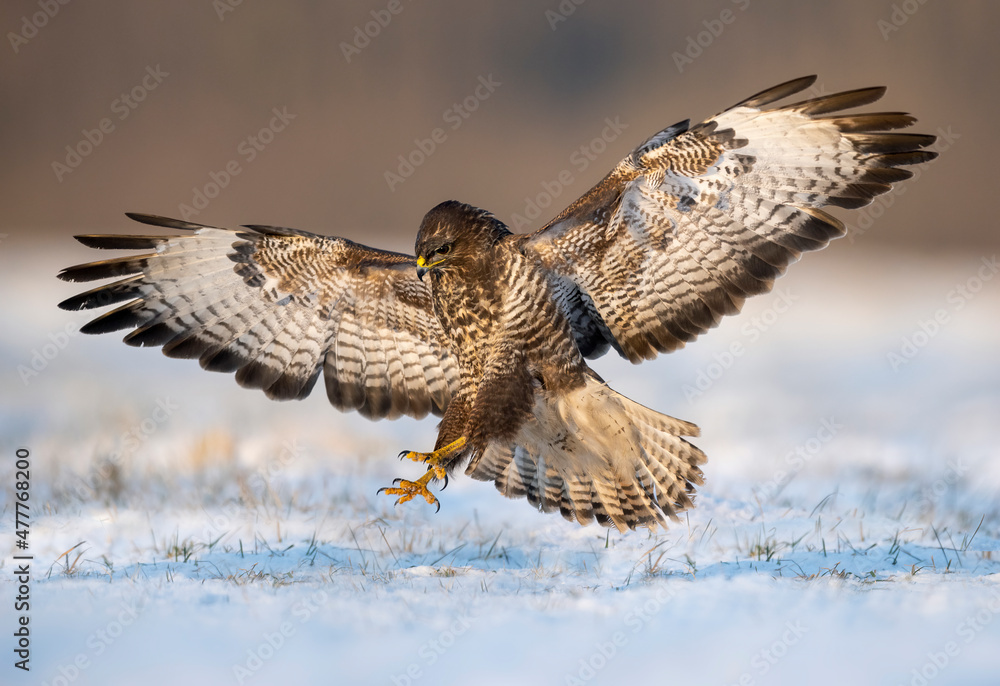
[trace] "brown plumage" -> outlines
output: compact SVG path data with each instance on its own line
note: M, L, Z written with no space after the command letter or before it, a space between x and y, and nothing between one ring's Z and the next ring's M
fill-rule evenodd
M702 482L703 453L681 437L698 435L698 427L643 407L610 389L585 363L613 348L634 363L681 347L741 308L746 297L767 291L789 263L843 234L843 225L820 207L860 208L911 173L899 167L930 161L932 136L894 133L915 120L902 113L841 114L879 99L884 88L861 89L777 107L768 106L811 85L813 76L770 88L691 128L685 121L659 132L634 150L598 184L534 235L516 235L488 212L449 200L428 212L416 237L416 257L377 250L341 239L275 227L252 226L233 231L145 215L128 215L147 224L193 232L167 236L80 236L90 247L150 250L146 254L68 268L59 277L73 281L125 277L60 303L67 310L126 303L85 325L87 334L133 328L124 340L131 345L158 345L168 356L197 358L206 369L236 373L237 382L279 399L305 397L322 375L331 404L373 418L443 414L434 453L409 453L430 468L423 478L388 492L435 501L426 484L463 464L473 478L493 481L501 492L584 524L593 520L622 529L659 525L691 505L694 486Z

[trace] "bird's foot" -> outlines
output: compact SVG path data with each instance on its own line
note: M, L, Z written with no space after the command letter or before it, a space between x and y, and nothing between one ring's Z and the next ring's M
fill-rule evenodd
M378 493L383 493L399 496L395 504L405 503L417 496L422 496L428 504L435 504L440 511L440 502L428 489L429 482L433 479L443 480L447 487L448 479L446 469L442 465L450 457L465 447L466 439L462 437L430 453L423 453L411 451L402 451L398 457L416 461L428 465L428 470L421 478L415 481L400 479L394 479L394 487L386 487L379 489Z
M397 478L393 482L396 486L380 488L377 493L383 493L399 496L394 505L406 502L417 496L422 496L428 504L435 504L437 507L436 511L440 511L440 502L429 490L427 485L432 478L437 478L436 473L437 468L430 468L418 481L411 481Z
M425 453L410 451L404 451L399 454L400 459L404 458L423 463L429 466L430 470L434 472L436 478L446 480L447 476L445 470L441 465L444 460L464 448L466 441L465 437L460 437L454 441L430 453Z

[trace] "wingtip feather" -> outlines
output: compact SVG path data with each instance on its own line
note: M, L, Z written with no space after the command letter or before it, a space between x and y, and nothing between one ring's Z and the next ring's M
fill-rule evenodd
M810 75L790 80L756 93L733 106L733 108L740 107L751 107L758 108L782 99L807 88L815 82L817 77L816 75Z
M182 230L187 230L194 231L203 228L213 228L205 225L192 223L182 220L175 219L162 216L142 213L126 212L125 215L129 218L137 222L149 225Z

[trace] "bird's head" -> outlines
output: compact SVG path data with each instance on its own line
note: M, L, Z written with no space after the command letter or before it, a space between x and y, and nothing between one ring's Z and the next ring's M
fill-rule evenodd
M488 258L491 247L510 232L505 225L488 212L456 201L447 201L438 205L426 214L419 229L415 244L418 277L423 279L424 274L441 270L458 269L478 264Z

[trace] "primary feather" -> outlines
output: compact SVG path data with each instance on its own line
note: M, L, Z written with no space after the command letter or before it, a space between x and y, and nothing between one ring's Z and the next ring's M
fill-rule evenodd
M641 406L610 389L585 363L611 349L635 362L677 349L740 310L746 298L769 290L790 263L844 233L844 225L822 208L860 208L911 175L904 167L932 160L932 136L896 132L915 120L900 112L844 113L877 100L885 89L867 88L777 105L812 84L811 76L769 88L692 127L687 120L656 133L627 156L597 185L533 235L516 235L489 213L451 200L436 207L422 220L414 257L369 248L344 239L267 226L222 229L148 215L128 215L143 223L186 233L162 236L81 235L78 240L93 248L144 250L143 254L70 267L59 275L68 281L118 279L61 302L67 310L119 305L82 327L87 334L129 329L127 344L159 346L172 357L197 358L205 369L235 373L238 382L278 399L305 397L322 375L331 404L371 418L443 414L435 453L420 454L432 467L423 480L392 492L434 500L425 487L430 477L465 463L471 477L491 481L507 497L525 497L532 506L583 523L594 521L623 530L661 525L691 504L706 456L682 437L698 435L697 427Z

